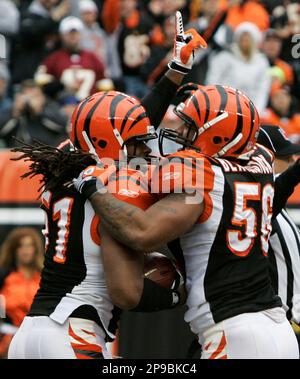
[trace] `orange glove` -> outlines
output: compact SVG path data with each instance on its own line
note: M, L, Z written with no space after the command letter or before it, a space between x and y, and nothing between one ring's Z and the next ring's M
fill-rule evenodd
M175 36L174 43L173 56L172 60L168 63L168 67L174 70L183 74L187 74L191 69L193 64L194 58L194 50L201 48L207 48L207 44L205 40L199 35L195 29L189 29L188 31L184 32L182 17L181 13L177 10L175 17Z

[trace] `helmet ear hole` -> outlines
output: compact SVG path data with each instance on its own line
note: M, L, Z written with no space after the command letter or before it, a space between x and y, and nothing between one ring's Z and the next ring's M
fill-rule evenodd
M215 136L214 138L213 136L213 143L215 144L219 144L223 142L223 138L219 136Z
M98 142L98 146L102 149L104 149L107 145L107 141L103 140L99 140Z

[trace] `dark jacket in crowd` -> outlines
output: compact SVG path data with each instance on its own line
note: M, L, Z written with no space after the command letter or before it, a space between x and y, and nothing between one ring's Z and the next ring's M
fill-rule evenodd
M32 78L40 62L51 52L56 48L58 39L57 37L58 23L54 22L49 16L44 15L44 16L27 11L21 18L19 32L13 43L12 52L11 63L12 83L19 83L26 79Z
M39 115L32 114L29 109L25 110L21 116L17 118L12 117L12 107L8 109L0 114L0 140L2 143L2 147L11 147L16 146L16 142L12 137L16 137L30 144L35 139L47 144L54 146L56 146L66 138L66 127L68 119L60 110L59 105L49 100L44 107L43 112Z

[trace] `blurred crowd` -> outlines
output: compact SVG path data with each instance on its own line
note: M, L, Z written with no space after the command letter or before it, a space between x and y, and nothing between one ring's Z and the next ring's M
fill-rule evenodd
M182 12L186 30L191 27L197 29L208 42L209 48L197 53L196 64L186 80L204 84L223 84L233 86L243 91L255 102L264 123L279 124L295 142L300 141L300 6L299 1L285 0L267 0L263 1L245 0L32 0L0 0L0 33L6 37L6 57L0 61L0 147L11 147L17 143L13 136L29 142L35 139L56 145L67 136L70 116L75 106L85 97L96 91L113 89L123 91L141 99L165 71L167 62L171 59L174 34L174 14L177 9Z

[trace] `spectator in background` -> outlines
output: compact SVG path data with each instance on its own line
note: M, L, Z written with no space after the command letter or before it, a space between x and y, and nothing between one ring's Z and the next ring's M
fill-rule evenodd
M118 49L118 43L121 31L120 12L120 0L106 0L103 5L101 16L101 21L104 29L106 33L107 55L107 67L109 67L109 74L110 78L114 80L115 84L118 80L119 82L118 89L123 92L125 91L122 75L121 61Z
M162 0L165 17L168 17L172 15L174 16L175 12L178 10L182 13L183 21L183 23L188 22L189 16L189 10L188 1L186 0Z
M244 92L254 103L260 114L264 111L267 105L271 82L268 72L269 65L265 56L258 51L258 46L261 40L261 34L256 25L247 22L242 24L235 30L234 37L235 42L232 46L231 51L225 51L221 52L211 59L206 81L206 85L218 84L231 86Z
M156 24L162 25L165 18L164 4L164 0L149 0L145 6L146 7L144 7L146 11Z
M161 44L153 45L151 48L151 52L149 57L143 65L141 66L140 71L141 76L147 83L148 86L152 86L154 82L158 81L165 72L167 68L167 64L172 57L173 51L174 37L174 33L175 23L174 16L169 16L164 22L162 28L162 32L163 40Z
M271 17L272 27L276 29L282 38L287 39L291 37L292 35L300 33L300 5L298 0L294 1L291 0L287 1L283 1L274 8Z
M40 273L43 263L43 256L44 250L42 240L38 232L32 228L16 228L9 233L2 245L0 256L0 269L7 272L6 276L2 282L0 289L0 295L4 296L6 305L6 318L5 322L13 325L18 328L29 310L34 297L39 287ZM4 358L7 354L8 348L12 335L4 335L0 341L0 356Z
M98 9L94 1L90 0L80 0L79 7L80 17L84 24L84 28L81 33L81 48L93 52L104 65L106 72L106 76L109 76L109 73L107 65L107 54L106 35L97 22L98 16Z
M81 100L101 89L100 82L104 77L104 67L102 62L98 59L94 53L81 48L81 33L85 27L79 18L69 16L60 23L59 32L61 37L62 47L49 55L42 63L35 76L35 80L40 84L45 84L51 81L58 81L62 83L64 87L70 94L76 96L77 100Z
M175 13L178 9L181 12L183 19L184 24L188 23L190 16L190 1L184 0L145 0L140 2L140 6L145 9L147 13L152 19L154 23L162 25L165 19L173 15L173 17ZM142 6L144 2L144 6Z
M195 28L198 32L206 41L208 45L208 49L203 49L196 53L195 62L191 74L187 80L198 83L204 83L208 68L208 63L214 55L223 50L229 49L233 39L233 31L231 27L225 23L227 12L225 7L220 0L202 0L201 2L200 11L195 19L186 28Z
M298 40L297 35L300 34L300 6L299 1L283 1L273 10L271 18L271 23L272 27L276 30L277 34L282 38L282 47L281 58L293 65L295 76L295 83L292 89L294 94L300 101L300 60L294 55L295 51L299 51L299 47L297 50L297 44Z
M285 132L291 141L295 143L300 143L300 113L298 112L297 103L296 99L291 95L289 87L286 86L281 88L276 89L272 94L270 100L270 107L266 110L262 116L261 121L264 124L279 125Z
M148 15L139 11L137 0L120 0L120 4L119 8L120 14L120 27L118 43L118 50L125 83L125 92L131 95L141 98L147 93L147 87L139 75L141 67L149 57L150 53L149 43L150 43L149 35L152 29L153 25Z
M247 0L229 0L228 2L229 6L227 19L226 22L229 25L235 30L241 23L248 22L254 23L262 32L269 28L270 22L269 14L262 4L259 3L259 1Z
M198 16L189 26L195 28L199 33L205 37L205 34L209 28L213 26L210 24L219 22L218 16L222 17L224 12L224 16L226 16L224 8L220 6L220 0L201 0L200 14ZM233 36L232 28L224 22L221 22L217 29L214 31L214 35L211 43L211 47L218 50L228 48L232 42Z
M8 148L16 145L16 141L11 137L14 136L26 142L30 143L35 139L48 144L57 145L66 138L66 132L67 116L61 112L58 104L47 99L38 85L33 80L27 80L22 83L20 92L16 94L13 104L4 112L0 113L0 137Z
M22 14L27 11L28 7L29 7L33 0L13 0L13 1L17 7L21 14Z
M0 0L0 34L4 35L6 39L6 58L9 59L10 55L10 51L11 37L15 36L18 31L19 27L19 19L20 15L18 10L16 6L12 0Z
M282 48L282 40L278 33L273 29L269 29L264 36L264 40L262 46L262 51L266 56L269 62L270 66L269 73L272 79L272 86L271 91L286 84L291 87L294 82L294 75L292 66L286 62L280 59L280 55Z
M55 49L57 40L57 32L59 21L69 13L69 0L63 0L57 5L60 0L34 0L29 7L28 10L21 19L19 32L14 45L11 61L12 73L12 79L13 83L19 83L26 79L32 78L39 64L49 52Z

